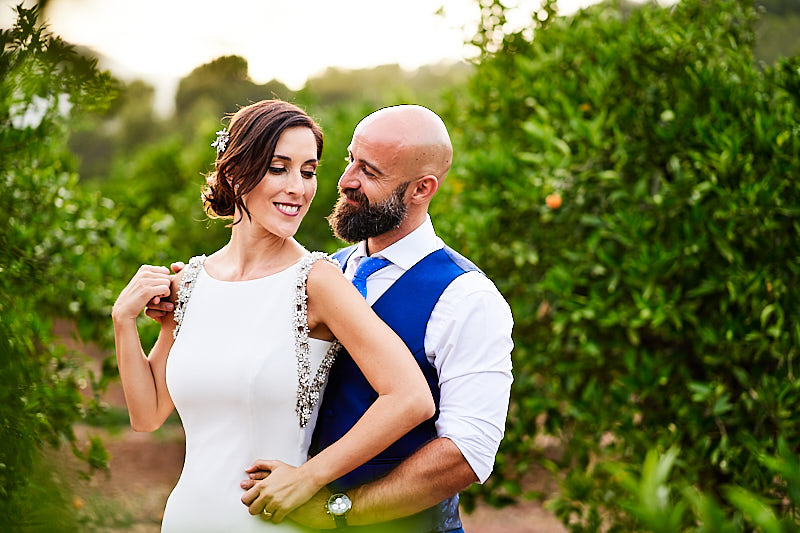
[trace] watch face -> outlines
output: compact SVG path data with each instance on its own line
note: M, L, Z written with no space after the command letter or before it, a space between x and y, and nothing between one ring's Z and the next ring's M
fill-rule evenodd
M351 509L352 505L351 501L347 495L339 493L341 494L335 494L330 497L327 505L329 512L335 516L341 516L348 512Z

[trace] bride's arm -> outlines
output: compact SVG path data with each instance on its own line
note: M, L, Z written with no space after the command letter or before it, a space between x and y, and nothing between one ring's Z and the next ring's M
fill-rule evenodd
M346 474L385 449L399 438L434 414L435 408L429 387L420 369L405 344L396 333L380 319L338 268L327 262L317 262L309 275L309 305L320 321L325 324L348 351L378 396L376 400L353 427L338 441L311 459L304 467L316 478L326 484Z
M273 514L273 521L280 521L292 510L307 500L320 488L354 469L382 451L399 438L434 414L435 408L429 387L406 345L373 311L337 267L326 261L317 261L310 271L307 286L310 328L313 321L326 325L347 350L379 396L358 421L342 438L296 469L271 467L272 473L245 494L242 500L254 515L265 508Z
M166 298L175 293L182 274L174 276L171 291L169 270L164 267L143 265L120 294L112 310L115 334L116 357L132 428L137 431L153 431L161 426L174 407L166 386L166 360L173 343L174 320L171 313L160 320L161 328L158 338L149 356L145 354L140 341L136 324L136 319L148 301L154 298Z

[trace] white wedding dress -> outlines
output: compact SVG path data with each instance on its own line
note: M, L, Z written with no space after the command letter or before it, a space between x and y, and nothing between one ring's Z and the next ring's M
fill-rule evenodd
M186 436L186 453L182 474L167 502L162 524L162 532L220 532L305 531L289 520L277 525L250 514L240 499L244 493L239 483L248 477L245 469L258 459L275 459L297 466L305 462L323 388L337 344L307 337L305 280L313 261L327 256L316 251L284 271L263 278L245 281L227 282L212 278L202 266L205 256L193 258L185 272L176 310L176 339L168 358L166 376L168 390L182 421Z

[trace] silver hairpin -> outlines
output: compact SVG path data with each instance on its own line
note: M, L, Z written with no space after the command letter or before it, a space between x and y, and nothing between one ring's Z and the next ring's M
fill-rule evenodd
M229 132L224 128L221 130L216 132L216 140L210 145L216 148L217 154L223 153L225 151L229 138Z

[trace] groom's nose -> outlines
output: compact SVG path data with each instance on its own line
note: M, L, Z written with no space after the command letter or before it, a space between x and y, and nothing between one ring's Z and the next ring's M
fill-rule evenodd
M345 169L338 182L339 189L359 189L361 184L357 177L357 173L355 170L356 165L350 164Z

